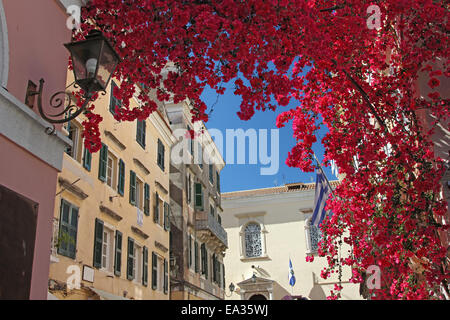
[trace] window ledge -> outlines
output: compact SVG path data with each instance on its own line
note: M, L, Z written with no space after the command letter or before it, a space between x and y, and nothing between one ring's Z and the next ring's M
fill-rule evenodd
M268 261L273 260L267 255L262 255L264 256L254 257L249 258L247 257L241 257L240 260L244 262L253 261Z

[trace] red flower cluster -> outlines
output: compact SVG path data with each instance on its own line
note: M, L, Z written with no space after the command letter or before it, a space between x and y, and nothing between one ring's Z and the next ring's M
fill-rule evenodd
M433 131L425 131L418 117L418 110L425 110L438 121L447 121L450 103L436 91L424 98L415 90L419 72L429 72L429 87L437 89L443 77L449 75L449 40L447 31L450 18L445 2L426 0L403 1L393 0L376 1L381 13L381 29L367 29L367 9L373 2L365 0L349 0L342 2L319 0L266 0L237 1L233 0L189 1L175 0L91 0L83 11L84 22L79 38L93 28L100 28L112 41L123 59L115 74L123 81L115 96L123 101L123 107L117 111L116 119L126 121L145 118L156 109L158 101L191 101L193 120L207 120L206 105L199 99L206 85L223 94L222 83L234 82L234 93L242 98L239 114L240 119L249 120L257 110L275 109L278 105L285 106L295 98L299 107L282 113L277 120L278 127L292 120L296 144L288 155L287 164L312 172L312 146L316 141L316 131L325 125L329 131L322 141L325 147L325 160L334 160L345 177L328 204L334 215L322 224L323 239L318 254L327 256L328 268L322 275L327 278L332 271L341 276L342 265L351 265L354 271L352 281L362 281L362 273L371 265L379 265L383 278L381 289L372 291L375 299L426 299L438 297L439 286L448 286L449 271L445 261L446 251L438 236L448 228L440 220L446 212L446 203L441 199L439 181L445 169L442 160L434 158L430 136ZM98 122L102 120L91 113L85 125L84 135L91 151L99 150ZM130 110L128 101L134 94L137 83L145 84L139 96L143 107ZM346 257L341 247L344 243L352 248ZM435 60L441 61L442 71L433 67ZM332 291L331 299L339 297Z

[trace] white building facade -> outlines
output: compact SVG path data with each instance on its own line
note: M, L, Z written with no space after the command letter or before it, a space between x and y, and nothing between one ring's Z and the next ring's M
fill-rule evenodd
M293 299L301 297L309 299L320 300L325 299L339 282L337 278L332 276L325 280L320 277L321 270L326 266L326 258L317 257L317 244L320 238L320 230L314 226L309 225L314 207L315 184L294 183L279 187L234 192L222 194L223 220L223 225L228 235L228 249L224 261L226 273L226 293L227 299L241 300L272 300ZM359 293L359 285L348 282L351 274L350 268L346 266L343 270L341 298L345 300L363 299ZM289 285L289 260L291 260L296 282L293 287ZM306 255L314 255L314 262L306 262ZM229 288L231 282L235 288L232 293ZM342 250L350 250L343 246Z

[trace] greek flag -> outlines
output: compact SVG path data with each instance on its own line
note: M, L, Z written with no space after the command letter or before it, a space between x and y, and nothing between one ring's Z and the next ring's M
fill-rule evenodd
M323 173L319 172L316 177L316 181L315 198L314 211L311 220L311 225L319 226L324 219L327 213L325 209L326 203L327 200L331 191L326 181L326 179Z
M293 268L292 265L291 259L289 259L289 275L288 277L289 281L289 285L293 287L294 286L296 281Z

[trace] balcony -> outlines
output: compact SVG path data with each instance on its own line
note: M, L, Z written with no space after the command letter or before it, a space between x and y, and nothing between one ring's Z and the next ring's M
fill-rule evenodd
M199 233L201 240L207 242L207 241L214 242L218 241L216 245L223 251L227 249L228 245L227 234L223 227L219 224L216 218L210 214L206 212L202 212L196 211L196 229Z

